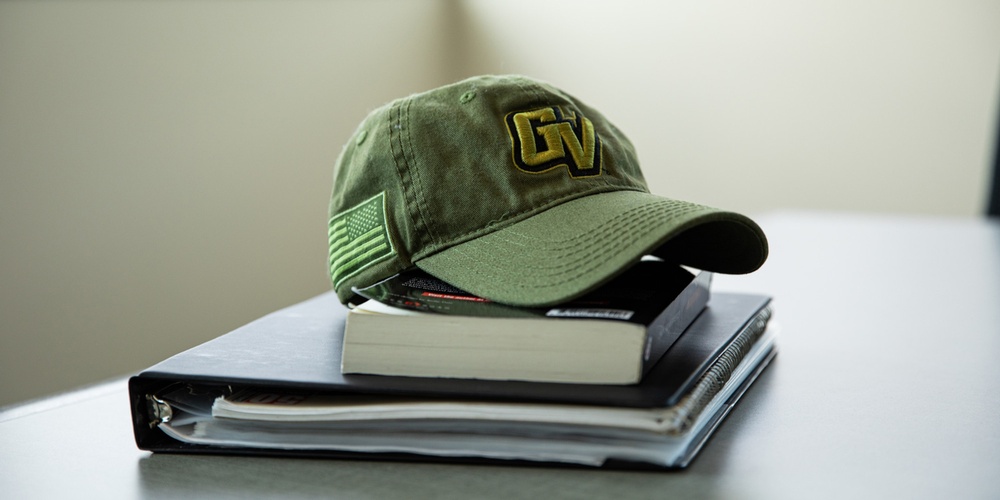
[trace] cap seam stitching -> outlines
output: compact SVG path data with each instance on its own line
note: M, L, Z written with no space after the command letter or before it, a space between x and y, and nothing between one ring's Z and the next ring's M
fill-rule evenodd
M551 200L546 204L539 207L533 207L515 213L505 220L509 223L517 222L519 218L533 211L537 211L541 212L563 203L568 199L581 198L602 193L623 191L648 192L638 188L632 187L610 186L618 189L608 191L606 186L597 186L599 187L580 193L573 193ZM447 243L448 248L455 246L475 237L480 237L488 235L502 229L507 226L493 228L493 225L499 224L502 221L497 221L496 223L480 228L468 231L450 239ZM416 261L443 250L436 246L446 246L445 242L414 255L413 260Z
M407 100L403 99L396 102L394 106L389 110L390 119L387 125L389 130L391 156L393 160L400 183L406 215L410 218L413 225L423 225L424 229L423 233L426 233L426 223L423 219L421 211L417 210L415 216L409 208L410 202L408 195L408 187L407 176L411 173L406 163L405 150L402 142L401 131L394 133L393 130L394 125L398 125L401 130L402 107ZM392 145L395 143L399 148L400 157L398 159ZM404 165L399 164L401 159Z
M604 232L591 238L601 241L605 241L613 236L629 235L626 246L640 239L646 228L662 223L662 220L642 219L636 224L631 224L624 226L616 226L614 232ZM546 271L574 267L579 268L578 264L582 261L593 261L592 255L585 255L562 263L556 266L532 266L528 263L522 263L524 267L540 271ZM647 205L633 209L607 222L601 227L607 227L613 221L633 213L650 211L654 208ZM462 255L467 259L475 262L489 264L458 247L453 250ZM595 266L582 266L585 272L573 275L565 280L556 284L564 283L584 274ZM555 258L559 258L576 253L570 249L566 251L550 254ZM491 277L498 276L498 274L484 274L477 270L476 274ZM553 285L526 285L521 286L546 287ZM504 240L513 244L517 243L505 238ZM546 273L551 276L554 273Z
M432 245L436 244L439 239L433 226L424 218L423 214L429 212L426 202L423 197L424 188L419 168L415 168L416 158L412 154L413 150L412 137L410 133L410 107L413 100L409 100L406 105L405 116L406 123L403 131L406 136L407 150L411 152L412 162L407 159L407 151L403 150L403 159L411 173L411 176L415 181L417 191L415 197L419 215Z
M689 210L671 209L673 210L660 210L657 203L652 203L631 209L618 215L604 223L601 227L618 222L619 220L629 218L634 214L646 214L650 212L660 212L672 219L699 211L700 207L693 207ZM559 243L554 247L566 247L566 243L570 243L585 238L594 238L593 234L598 232L598 228L594 228L584 233L580 233L572 237L561 240L553 240L552 243ZM515 230L511 230L510 233L521 237L528 240L527 237ZM516 244L515 240L499 236L495 236L511 243ZM568 254L573 253L572 251L567 251L563 254ZM630 228L635 226L631 225L625 226Z

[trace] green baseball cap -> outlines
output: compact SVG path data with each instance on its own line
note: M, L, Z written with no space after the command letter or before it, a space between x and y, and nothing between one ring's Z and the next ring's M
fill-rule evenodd
M650 194L633 147L625 135L598 112L554 86L521 76L480 76L394 101L370 113L344 148L336 163L329 221L329 259L331 282L342 303L355 299L354 288L364 288L415 266L454 286L490 300L513 305L542 306L564 302L597 288L647 255L709 271L736 274L752 272L761 266L767 257L767 239L757 224L741 214Z

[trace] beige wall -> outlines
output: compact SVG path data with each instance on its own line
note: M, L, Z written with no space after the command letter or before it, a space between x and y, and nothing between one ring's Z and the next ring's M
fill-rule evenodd
M983 211L987 162L992 157L1000 71L1000 3L995 0L961 1L921 0L904 1L772 0L763 2L686 0L597 2L593 1L474 0L465 2L467 73L500 72L526 73L551 81L602 110L633 139L653 192L751 212L792 208L974 216Z
M370 108L397 96L446 83L453 78L447 57L449 13L446 2L333 1L329 2L0 2L0 375L0 405L135 371L268 312L329 289L325 271L325 224L333 161L353 129Z
M339 1L321 2L1 2L0 13L0 405L135 371L277 308L326 290L324 221L333 160L363 114L387 100L473 74L521 72L551 81L603 110L634 139L654 192L754 213L778 209L853 210L964 216L980 214L997 105L1000 52L1000 3L993 1L939 2L748 2L406 1Z

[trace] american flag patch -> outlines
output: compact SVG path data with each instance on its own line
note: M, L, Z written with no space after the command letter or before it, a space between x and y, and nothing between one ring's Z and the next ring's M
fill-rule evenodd
M340 285L344 280L395 253L387 231L385 208L385 193L383 192L331 218L329 222L330 275L335 287Z

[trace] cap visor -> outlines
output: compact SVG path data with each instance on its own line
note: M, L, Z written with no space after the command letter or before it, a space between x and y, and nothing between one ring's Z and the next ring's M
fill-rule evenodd
M498 302L522 306L543 306L564 302L593 290L637 262L643 255L656 255L668 261L714 272L738 274L752 272L762 265L767 255L767 240L758 225L743 215L636 191L616 191L587 196L570 201L491 233L456 245L415 263L419 268L463 290Z

